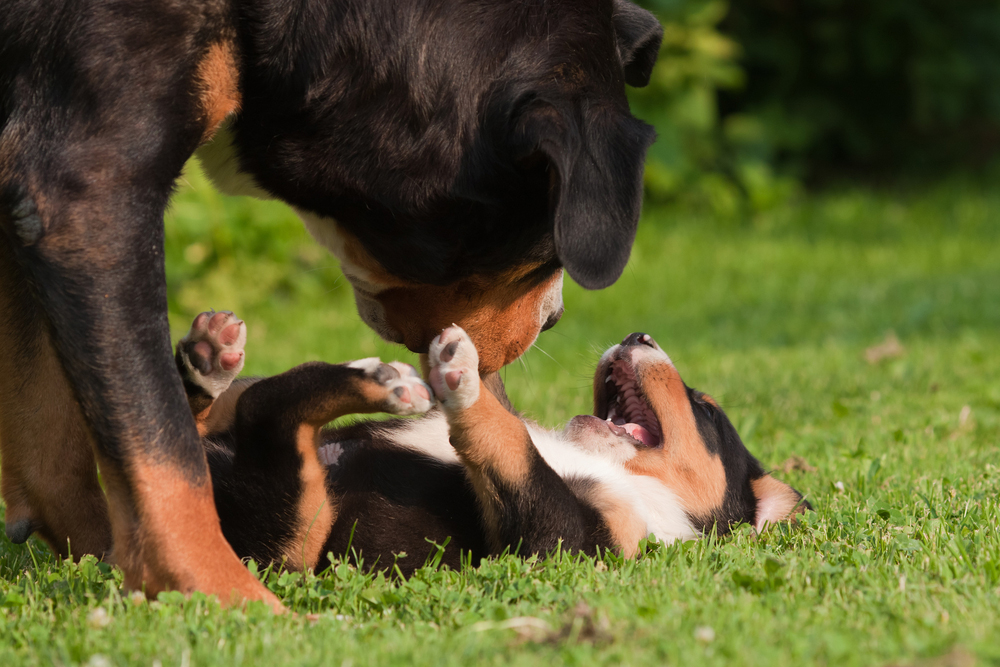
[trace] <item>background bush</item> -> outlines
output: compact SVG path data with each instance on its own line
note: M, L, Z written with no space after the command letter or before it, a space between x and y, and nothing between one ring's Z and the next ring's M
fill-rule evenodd
M1000 4L994 0L692 0L645 0L644 5L658 15L665 27L664 45L650 88L633 92L635 112L655 124L661 137L651 153L647 169L647 188L653 199L687 199L708 204L719 214L772 207L795 192L799 183L811 184L828 177L912 174L921 175L987 162L1000 146Z

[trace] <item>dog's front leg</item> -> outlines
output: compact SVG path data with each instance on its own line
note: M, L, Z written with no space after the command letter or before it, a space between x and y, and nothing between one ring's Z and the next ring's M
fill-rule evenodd
M197 76L204 48L194 35L208 32L184 21L205 16L154 3L139 18L81 12L65 40L23 27L39 40L9 51L12 88L0 91L7 101L0 128L0 238L4 267L0 290L7 294L0 317L0 340L27 344L5 348L0 401L5 496L11 503L17 539L36 528L62 553L69 537L74 554L107 551L109 515L115 562L123 569L126 585L153 594L166 589L215 593L226 603L243 599L263 599L280 609L277 599L247 572L224 539L217 519L205 457L174 366L169 338L163 244L163 213L179 171L205 133ZM110 503L105 511L93 465L95 454ZM97 34L102 41L94 47L83 42Z
M506 409L483 384L478 374L478 354L472 342L462 329L452 326L432 342L429 351L430 383L448 418L450 440L463 462L482 509L484 526L493 553L516 548L522 555L550 552L562 543L563 548L593 553L596 547L607 545L607 533L599 512L577 498L567 484L542 458L532 440L525 423Z

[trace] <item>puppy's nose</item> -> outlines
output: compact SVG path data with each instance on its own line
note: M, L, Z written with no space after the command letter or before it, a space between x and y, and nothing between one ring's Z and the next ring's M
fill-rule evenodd
M640 332L636 332L629 335L622 341L621 345L625 347L629 346L644 345L651 347L655 347L655 343L650 335Z
M558 310L549 315L546 321L541 328L541 331L546 331L554 327L556 323L560 320L564 312L564 307L560 306Z

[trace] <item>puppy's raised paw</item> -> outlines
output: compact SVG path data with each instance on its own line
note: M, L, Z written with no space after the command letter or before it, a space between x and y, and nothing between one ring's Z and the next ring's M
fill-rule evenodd
M210 311L199 314L195 319L187 335L178 343L177 350L178 367L184 379L200 387L212 398L216 398L227 389L242 369L245 361L246 324L229 311Z
M379 405L382 411L398 415L410 415L421 414L429 410L434 402L430 387L425 383L418 372L413 366L400 362L383 363L380 359L374 357L350 362L348 366L365 372L366 377L371 383L372 400Z
M472 406L479 398L480 382L478 371L479 360L477 350L468 335L459 326L453 326L446 329L431 342L428 354L430 367L429 380L436 396L446 411L462 410Z

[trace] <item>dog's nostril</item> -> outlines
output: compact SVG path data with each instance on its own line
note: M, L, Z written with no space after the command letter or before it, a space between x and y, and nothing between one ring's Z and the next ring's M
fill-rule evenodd
M548 318L541 328L541 331L546 331L552 328L561 318L564 312L564 307L561 306L558 310L550 314Z
M651 335L640 332L636 332L627 336L622 342L622 346L626 346L645 345L650 347L654 347L654 342Z

